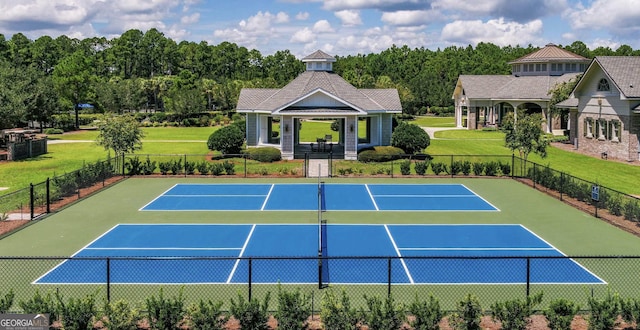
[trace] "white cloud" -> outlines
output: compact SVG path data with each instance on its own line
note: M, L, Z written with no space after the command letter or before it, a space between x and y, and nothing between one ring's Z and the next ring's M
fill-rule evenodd
M199 22L200 17L200 13L193 13L193 14L181 17L181 24L187 25L192 24Z
M334 13L336 17L338 17L341 21L343 26L349 26L362 25L362 21L360 16L360 12L355 10L343 10Z
M72 1L58 0L25 0L23 1L8 1L0 3L0 25L10 25L15 24L19 27L24 26L28 24L36 29L44 27L62 26L69 25L82 24L96 14L98 1L94 0L83 1L79 0Z
M307 20L309 18L310 14L307 12L300 12L295 16L296 20Z
M330 23L326 20L320 20L315 23L313 27L313 31L317 33L330 33L334 32L334 29L332 28Z
M542 29L543 25L541 20L536 20L523 24L515 22L508 22L501 18L483 22L479 20L467 21L455 21L444 26L441 33L441 37L444 41L465 44L476 44L480 42L489 42L501 46L534 43L532 44L540 43L539 38L542 33Z
M314 39L314 34L310 29L305 27L304 29L298 31L293 35L289 41L293 43L308 43L313 41Z
M324 4L323 8L330 10L360 9L376 9L384 11L389 11L404 10L422 8L429 8L430 6L431 0L324 0Z
M381 18L383 22L392 25L422 25L430 23L434 18L434 11L420 10L415 10L411 11L405 11L387 12L383 13Z
M640 31L640 6L633 0L596 0L590 3L590 7L585 7L580 5L575 8L568 9L563 15L564 18L569 20L569 22L574 29L600 29L612 31L615 34L619 34L632 36L637 39L637 36Z
M283 12L278 12L276 15L274 22L278 24L286 23L289 22L289 16L287 13Z

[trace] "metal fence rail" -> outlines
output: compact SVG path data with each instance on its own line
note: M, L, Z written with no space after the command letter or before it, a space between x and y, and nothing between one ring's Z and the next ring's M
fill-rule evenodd
M366 270L366 274L359 272L341 274L337 284L330 277L328 287L346 291L356 305L364 303L364 296L392 296L399 302L409 303L417 296L435 295L445 309L454 310L457 302L468 294L474 294L487 307L494 302L523 298L542 291L546 299L564 298L585 305L589 297L603 297L613 291L628 297L638 297L640 288L637 284L637 275L640 271L640 256L509 257L487 256L479 257L332 257L322 258L330 268ZM264 281L264 277L277 278L308 278L309 274L318 274L317 268L300 265L317 265L318 258L249 258L189 257L161 258L148 257L124 258L94 257L90 258L26 257L0 257L0 295L11 290L16 294L16 302L32 298L38 292L56 291L67 297L80 297L90 294L97 294L98 298L109 301L117 300L142 301L162 288L171 292L183 289L186 300L193 302L202 299L227 302L240 294L248 298L262 297L269 292L275 293L280 285L320 297L322 293L315 278L310 281ZM195 269L205 277L227 267L230 262L240 262L249 266L238 268L231 279L206 281L191 280ZM416 278L436 272L451 275L439 281L422 283L408 283L402 270L394 266L399 262L414 264L410 269ZM599 281L565 281L568 273L576 271L574 265ZM70 262L92 280L82 281L76 272L60 272L59 268ZM470 273L483 279L474 281L458 281L460 273ZM542 265L555 261L561 267L547 267ZM504 282L505 274L518 280ZM137 279L134 284L124 279L128 276ZM363 282L362 277L376 280ZM553 279L539 283L540 278Z

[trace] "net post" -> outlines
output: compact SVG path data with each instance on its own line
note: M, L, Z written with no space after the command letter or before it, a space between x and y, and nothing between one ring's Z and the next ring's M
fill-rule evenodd
M323 275L322 258L322 250L318 251L318 289L323 289L323 278L322 273Z

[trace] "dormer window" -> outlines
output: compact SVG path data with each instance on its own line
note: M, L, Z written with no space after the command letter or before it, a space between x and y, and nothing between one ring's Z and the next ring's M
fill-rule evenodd
M610 86L608 80L604 78L601 78L598 84L597 91L601 91L608 92L610 91Z

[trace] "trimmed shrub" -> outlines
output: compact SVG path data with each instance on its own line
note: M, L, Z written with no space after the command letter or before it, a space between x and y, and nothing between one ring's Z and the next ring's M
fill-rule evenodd
M411 161L407 160L400 162L400 170L402 175L410 175L411 173Z
M588 297L588 305L590 310L590 314L588 318L588 330L603 330L614 329L618 321L618 317L621 311L620 304L620 298L617 293L608 292L607 296L601 299L593 297Z
M480 330L482 329L480 325L483 312L478 298L468 293L462 301L458 302L456 311L450 318L449 323L457 330Z
M580 309L579 305L573 302L569 301L565 299L555 299L550 302L548 308L542 312L546 318L548 322L548 327L552 330L561 330L570 329L571 322Z
M207 145L210 150L217 150L224 154L238 154L241 152L244 141L245 136L242 130L236 124L224 127L212 133L208 138Z
M396 147L388 146L379 146L372 149L368 149L360 152L358 156L358 160L362 162L385 162L400 159L404 152L402 149Z
M43 131L45 133L43 134L52 135L62 134L65 132L61 129L53 128L48 128Z
M134 330L138 329L138 323L141 319L138 309L133 306L130 306L129 303L123 300L109 303L105 301L103 309L105 318L101 319L104 325L107 329Z
M59 312L60 319L64 329L93 329L93 323L94 317L97 311L95 299L95 293L82 298L74 298L72 297L65 301L60 293L56 291L55 295L57 302L57 309Z
M175 329L179 328L185 315L184 300L182 289L177 297L165 298L163 293L163 289L161 287L157 298L153 295L145 300L145 306L148 313L148 321L151 329Z
M258 148L250 148L245 151L250 159L255 160L261 162L270 162L279 161L282 159L280 150L276 148L272 147L262 147Z
M532 296L528 296L525 300L518 299L510 300L503 302L497 302L491 306L491 315L494 321L500 321L503 329L518 330L525 330L530 322L531 321L530 317L532 314L532 307L542 302L543 295L541 292Z
M199 174L204 175L208 175L210 171L210 168L209 163L203 160L203 161L198 162L195 167Z
M511 172L511 165L508 163L504 163L500 162L499 165L500 170L503 176L509 176Z
M461 171L463 175L467 176L470 174L471 170L471 166L472 166L470 161L466 160L462 162L461 167Z
M321 319L325 329L340 330L347 330L356 329L356 325L358 322L358 318L356 310L351 305L349 297L343 289L339 297L335 294L333 289L330 288L325 290L321 300Z
M448 168L446 164L445 163L437 162L432 162L431 164L431 168L435 175L439 175L441 173L448 173Z
M217 176L224 174L225 170L225 168L222 163L213 163L210 168L211 172L212 175Z
M145 162L142 166L142 170L144 175L148 175L153 174L157 166L156 165L156 161L151 161L149 156L147 156Z
M210 330L225 330L227 321L228 321L229 317L223 314L222 309L223 302L213 302L210 300L205 301L201 300L196 304L196 302L188 307L188 311L189 317L188 322L191 329Z
M408 311L412 317L408 324L415 330L440 330L439 323L444 316L444 314L437 298L432 295L431 294L427 300L419 300L418 295L416 295L415 299L408 307Z
M248 301L240 294L238 294L238 302L231 298L230 312L239 323L241 329L266 330L270 329L268 325L269 315L268 306L270 298L270 293L268 292L262 305L258 299L254 298Z
M475 162L472 167L474 175L480 176L483 175L485 168L485 163L481 162Z
M414 167L416 174L421 175L425 175L429 164L427 161L416 161Z
M368 310L361 309L359 314L362 321L369 329L384 330L393 330L400 329L404 322L404 311L402 307L394 302L393 297L389 295L383 300L377 296L369 297L365 295L364 297Z
M311 306L311 297L301 292L300 288L297 288L293 291L287 291L283 290L281 285L278 285L278 291L277 298L278 302L275 316L278 322L278 328L282 329L299 330L307 329L307 319L313 312Z
M422 128L417 125L404 122L401 122L392 134L391 141L391 145L401 149L408 154L413 154L417 152L421 152L430 145L430 137Z
M45 313L50 315L50 319L52 322L58 320L59 313L54 299L50 291L46 293L48 294L42 295L39 290L36 290L34 296L28 300L24 301L20 301L18 304L24 313L30 314L37 313Z
M485 163L485 175L488 176L496 176L498 173L499 163L495 161L492 161Z
M0 295L0 314L6 313L10 310L14 300L15 296L15 295L12 289L9 292L2 297Z

